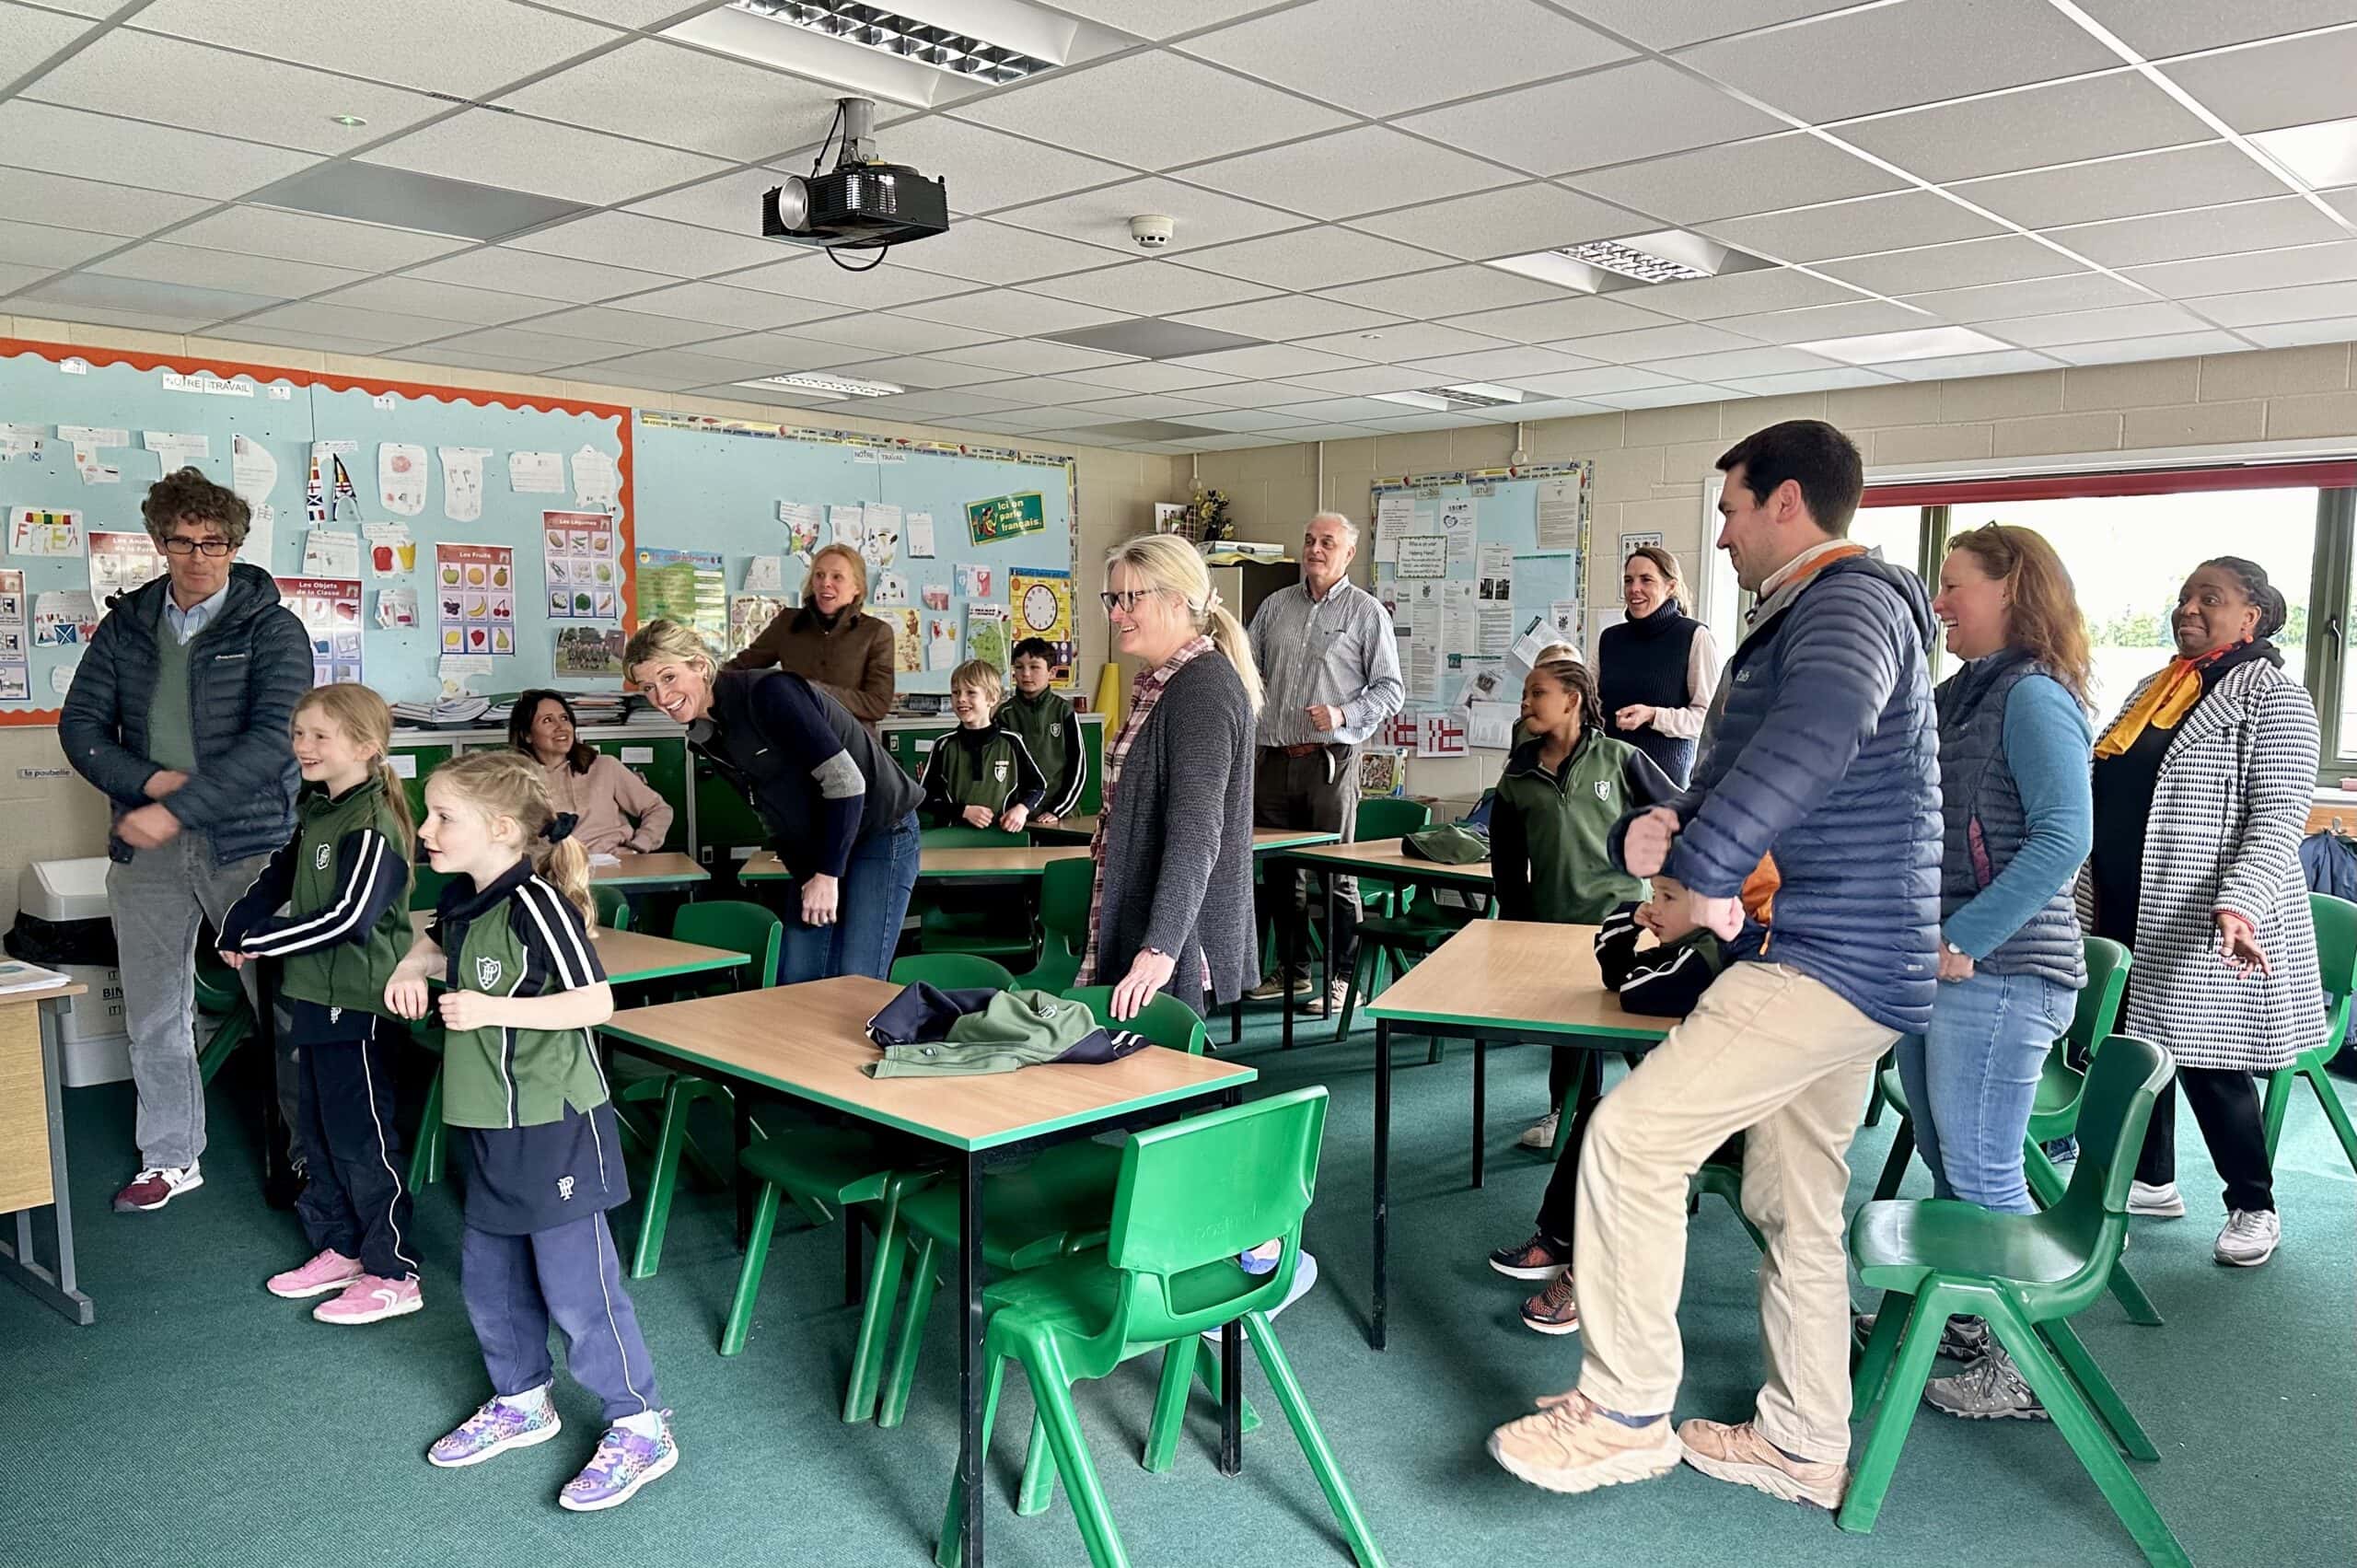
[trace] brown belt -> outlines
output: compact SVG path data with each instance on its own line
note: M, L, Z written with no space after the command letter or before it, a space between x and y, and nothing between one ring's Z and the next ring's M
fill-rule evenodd
M1267 748L1277 750L1291 758L1299 758L1324 752L1327 748L1321 743L1309 743Z

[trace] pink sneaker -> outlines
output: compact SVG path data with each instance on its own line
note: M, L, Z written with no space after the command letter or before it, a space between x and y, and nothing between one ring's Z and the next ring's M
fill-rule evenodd
M313 1309L312 1317L320 1321L339 1325L360 1325L416 1312L424 1306L419 1282L414 1275L393 1281L364 1273L354 1278L341 1295Z
M303 1299L342 1289L362 1276L365 1271L359 1261L331 1249L323 1249L302 1266L273 1275L266 1282L266 1289L274 1295L288 1299Z

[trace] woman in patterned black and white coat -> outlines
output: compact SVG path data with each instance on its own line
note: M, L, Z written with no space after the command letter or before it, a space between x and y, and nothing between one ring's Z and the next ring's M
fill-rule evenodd
M2080 917L2094 934L2127 943L2133 955L2121 1029L2165 1047L2178 1070L2156 1108L2129 1200L2131 1214L2176 1218L2186 1211L2175 1183L2176 1098L2179 1089L2192 1108L2223 1183L2228 1218L2215 1247L2219 1262L2251 1267L2269 1259L2281 1239L2254 1073L2270 1073L2322 1040L2326 1027L2306 887L2297 859L2317 764L2318 729L2309 697L2269 639L2286 620L2285 599L2257 563L2231 555L2206 562L2187 579L2172 621L2178 657L2139 686L2094 751L2095 846L2079 885Z

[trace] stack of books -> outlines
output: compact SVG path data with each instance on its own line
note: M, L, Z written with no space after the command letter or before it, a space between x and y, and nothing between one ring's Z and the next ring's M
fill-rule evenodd
M428 702L407 701L392 703L392 711L397 726L441 728L469 727L480 721L493 707L490 699L476 694Z

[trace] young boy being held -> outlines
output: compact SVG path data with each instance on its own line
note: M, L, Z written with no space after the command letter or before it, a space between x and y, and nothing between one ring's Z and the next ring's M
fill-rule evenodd
M1724 946L1714 934L1689 921L1687 889L1666 874L1652 877L1650 901L1620 904L1606 915L1594 940L1601 977L1628 1014L1684 1018L1727 962ZM1585 1068L1570 1130L1538 1211L1536 1233L1525 1243L1491 1253L1491 1267L1509 1278L1546 1283L1547 1288L1523 1305L1525 1325L1540 1333L1562 1336L1578 1330L1579 1319L1571 1271L1578 1170L1585 1131L1600 1090L1600 1057L1583 1051ZM1740 1161L1738 1136L1712 1156L1713 1161ZM1640 951L1638 944L1650 932L1659 945Z
M997 710L996 721L1002 728L1019 738L1042 773L1045 782L1041 802L1031 820L1039 826L1052 826L1079 808L1087 778L1087 761L1075 712L1071 703L1050 691L1055 650L1043 639L1030 636L1015 644L1011 662L1015 691Z
M1021 736L997 723L994 714L1002 690L998 670L986 661L970 659L951 672L952 703L961 727L935 741L919 778L925 794L920 811L927 826L995 827L1009 832L1020 832L1040 805L1046 783Z

